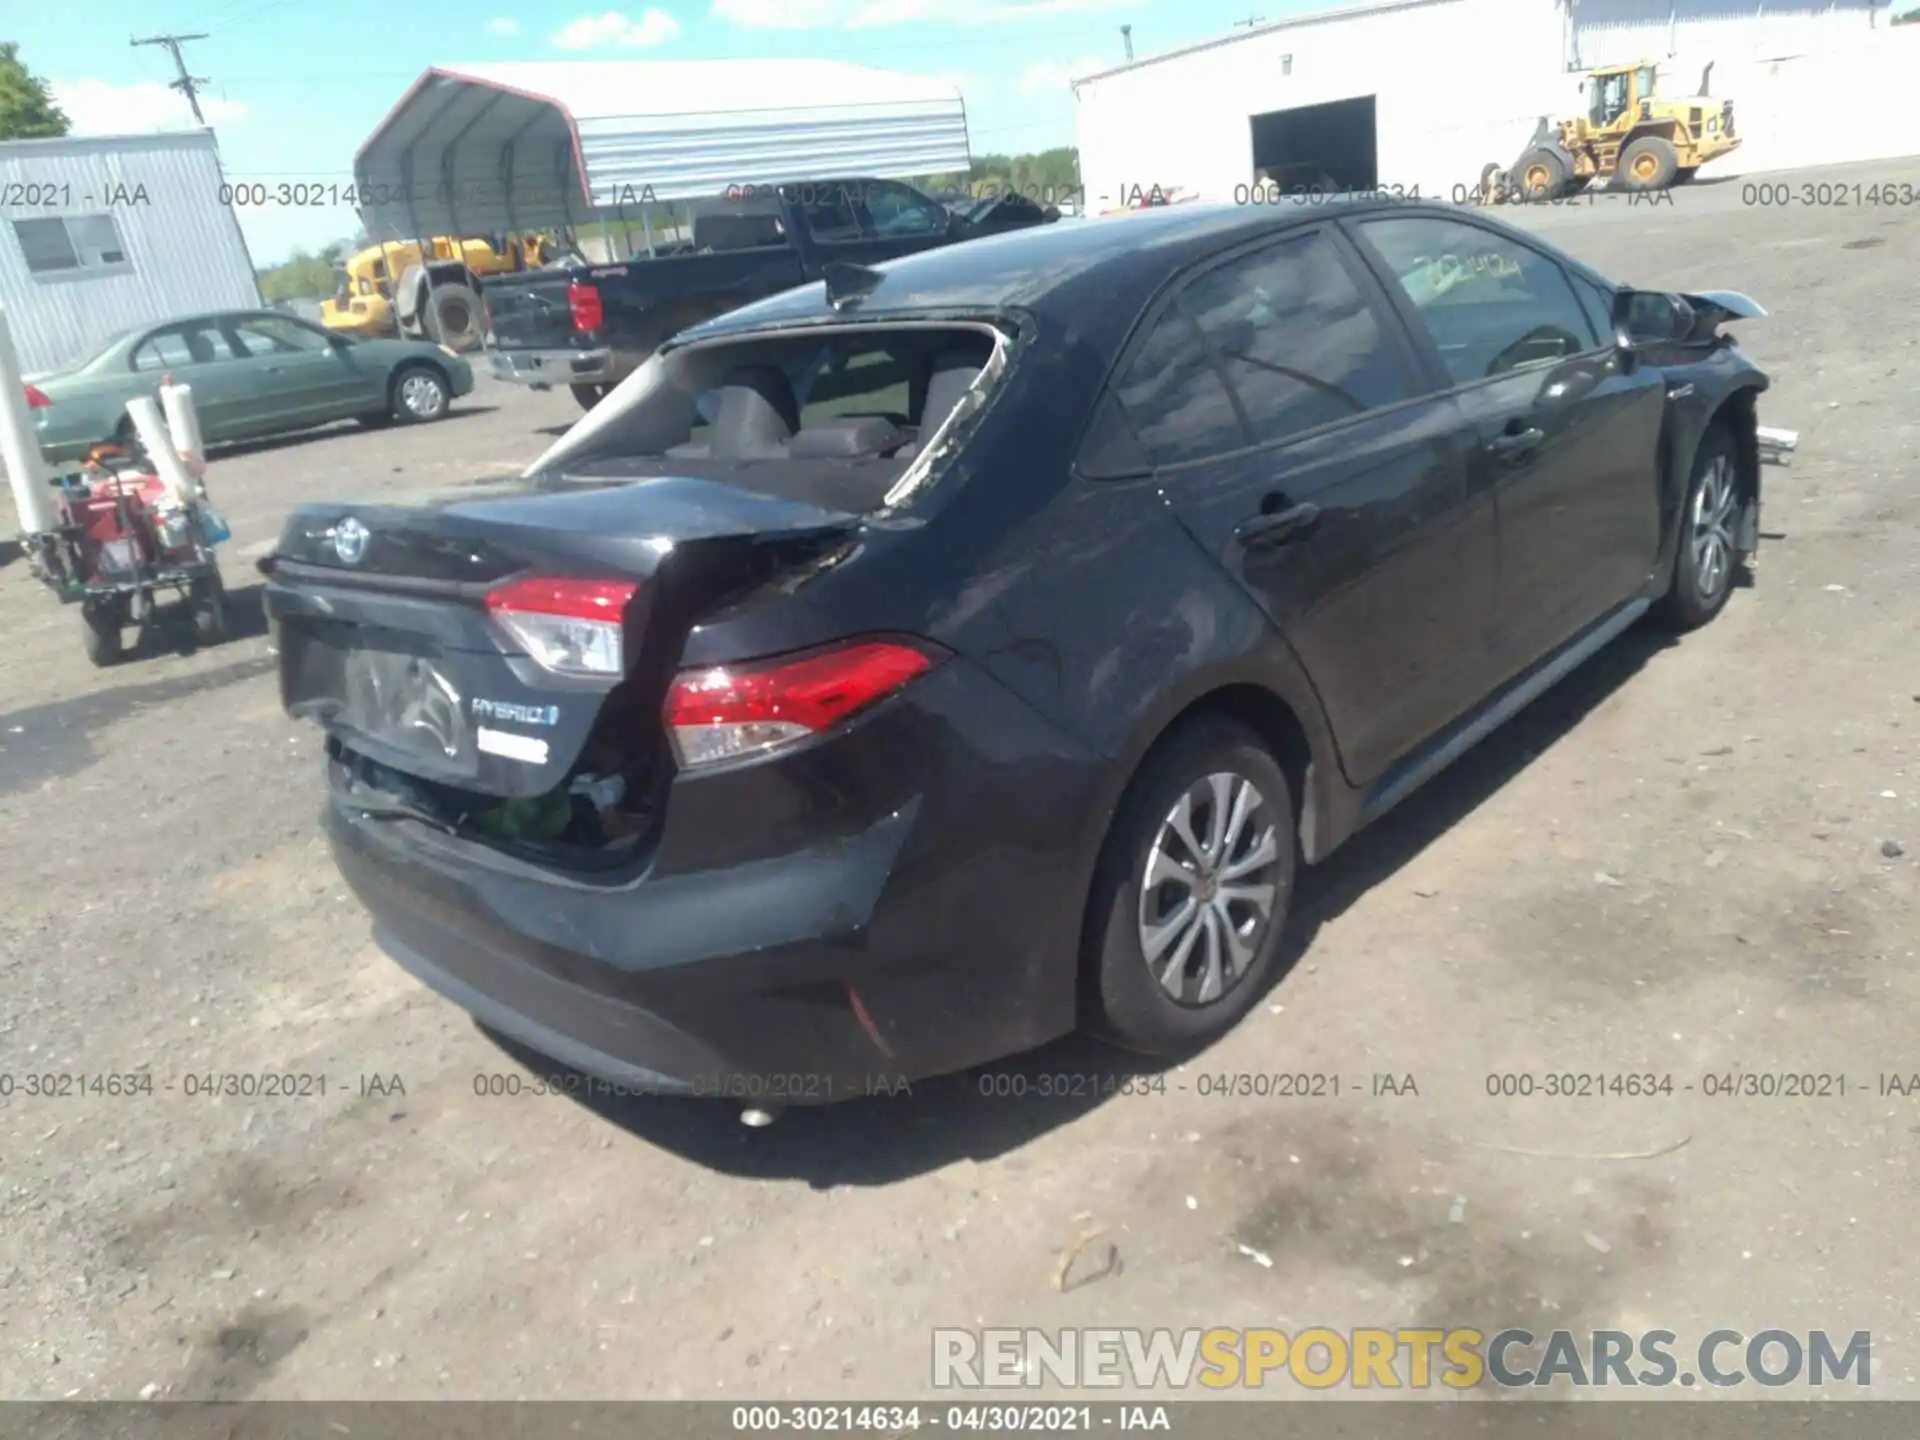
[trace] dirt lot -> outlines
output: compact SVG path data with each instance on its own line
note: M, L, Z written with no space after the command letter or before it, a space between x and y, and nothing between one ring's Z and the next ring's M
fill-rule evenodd
M1713 626L1676 646L1632 634L1306 883L1294 967L1238 1032L1154 1094L1039 1100L1044 1075L1116 1070L1115 1057L1072 1043L1009 1067L1030 1093L972 1075L750 1133L723 1107L661 1100L597 1112L564 1097L476 1095L476 1077L529 1073L375 951L316 834L318 737L283 718L258 620L233 644L91 672L78 625L13 563L0 568L0 952L0 1074L17 1078L0 1105L0 1395L11 1397L865 1397L927 1393L932 1325L1500 1325L1875 1332L1874 1393L1916 1395L1914 1200L1920 1099L1881 1095L1880 1076L1918 1073L1915 864L1920 861L1920 425L1912 286L1920 268L1920 209L1746 205L1738 182L1696 185L1665 206L1581 202L1522 220L1634 284L1745 289L1774 311L1742 332L1776 381L1762 418L1802 431L1802 459L1770 484L1757 579ZM222 458L210 477L234 524L228 579L238 590L295 500L421 492L520 466L577 414L568 399L483 388L454 420L418 431L319 434ZM1666 1072L1676 1092L1649 1098L1490 1098L1490 1072ZM1845 1075L1843 1098L1706 1097L1703 1077L1747 1070ZM188 1095L193 1075L266 1070L326 1076L325 1096L265 1100ZM1202 1077L1280 1071L1342 1076L1340 1099L1204 1097ZM25 1098L24 1076L51 1071L152 1073L151 1097ZM1105 1225L1119 1265L1061 1294L1054 1257L1087 1224ZM1920 161L1792 179L1920 184ZM1418 1093L1375 1097L1373 1075L1410 1077Z

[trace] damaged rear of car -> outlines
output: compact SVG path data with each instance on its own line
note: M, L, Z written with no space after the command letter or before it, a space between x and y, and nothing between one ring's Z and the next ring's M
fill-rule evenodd
M1022 319L1015 311L866 319L827 308L815 318L758 329L734 316L660 352L530 470L514 494L422 507L313 505L294 512L264 570L287 710L324 726L333 849L388 954L491 1027L580 1070L639 1089L807 1103L868 1091L919 1075L1034 1042L1035 1014L1015 981L991 1007L969 1000L980 979L944 961L918 924L887 916L881 897L903 866L936 904L942 880L915 853L928 824L963 824L990 768L970 769L968 753L1001 740L1056 745L1041 721L936 640L912 577L927 567L926 514L965 482L957 440L991 416L1002 378L1021 363Z

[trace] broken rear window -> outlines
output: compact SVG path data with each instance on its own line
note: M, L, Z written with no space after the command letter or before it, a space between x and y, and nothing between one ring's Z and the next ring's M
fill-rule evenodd
M989 326L913 326L871 325L789 332L695 345L662 357L649 384L618 400L619 408L560 469L569 477L598 480L677 474L713 478L842 510L877 510L970 398L988 389L998 336Z

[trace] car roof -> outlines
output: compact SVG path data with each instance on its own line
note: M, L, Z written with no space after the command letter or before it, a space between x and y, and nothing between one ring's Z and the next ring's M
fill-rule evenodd
M831 320L906 319L1025 310L1057 323L1108 355L1120 347L1139 316L1169 279L1190 265L1243 243L1337 215L1390 211L1471 218L1537 246L1544 244L1490 217L1440 203L1412 202L1372 196L1316 195L1260 204L1190 203L1032 227L966 241L875 264L881 279L848 311L836 313L827 302L824 282L811 283L735 310L683 332L676 341L716 339L733 332Z

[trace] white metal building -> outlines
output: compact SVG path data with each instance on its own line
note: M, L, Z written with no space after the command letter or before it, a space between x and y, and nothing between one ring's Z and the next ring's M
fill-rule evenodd
M255 272L236 218L221 196L222 179L213 132L197 130L167 134L22 140L0 144L0 301L6 306L23 369L30 375L78 358L104 340L135 326L180 314L219 308L251 308L261 303Z
M964 102L952 84L833 60L700 60L680 62L538 62L435 67L415 81L360 149L354 162L360 213L369 234L379 238L558 228L659 202L721 198L728 187L842 178L895 178L966 170L970 163Z
M1920 109L1905 98L1920 68L1920 27L1889 28L1887 9L1871 0L1374 0L1348 8L1292 17L1075 80L1082 178L1091 210L1115 208L1156 184L1229 200L1263 174L1289 186L1322 171L1341 188L1418 187L1425 197L1465 195L1488 163L1512 165L1545 117L1568 117L1580 103L1577 72L1596 65L1656 60L1663 94L1693 95L1709 62L1713 97L1733 100L1743 147L1713 165L1722 174L1920 154Z

